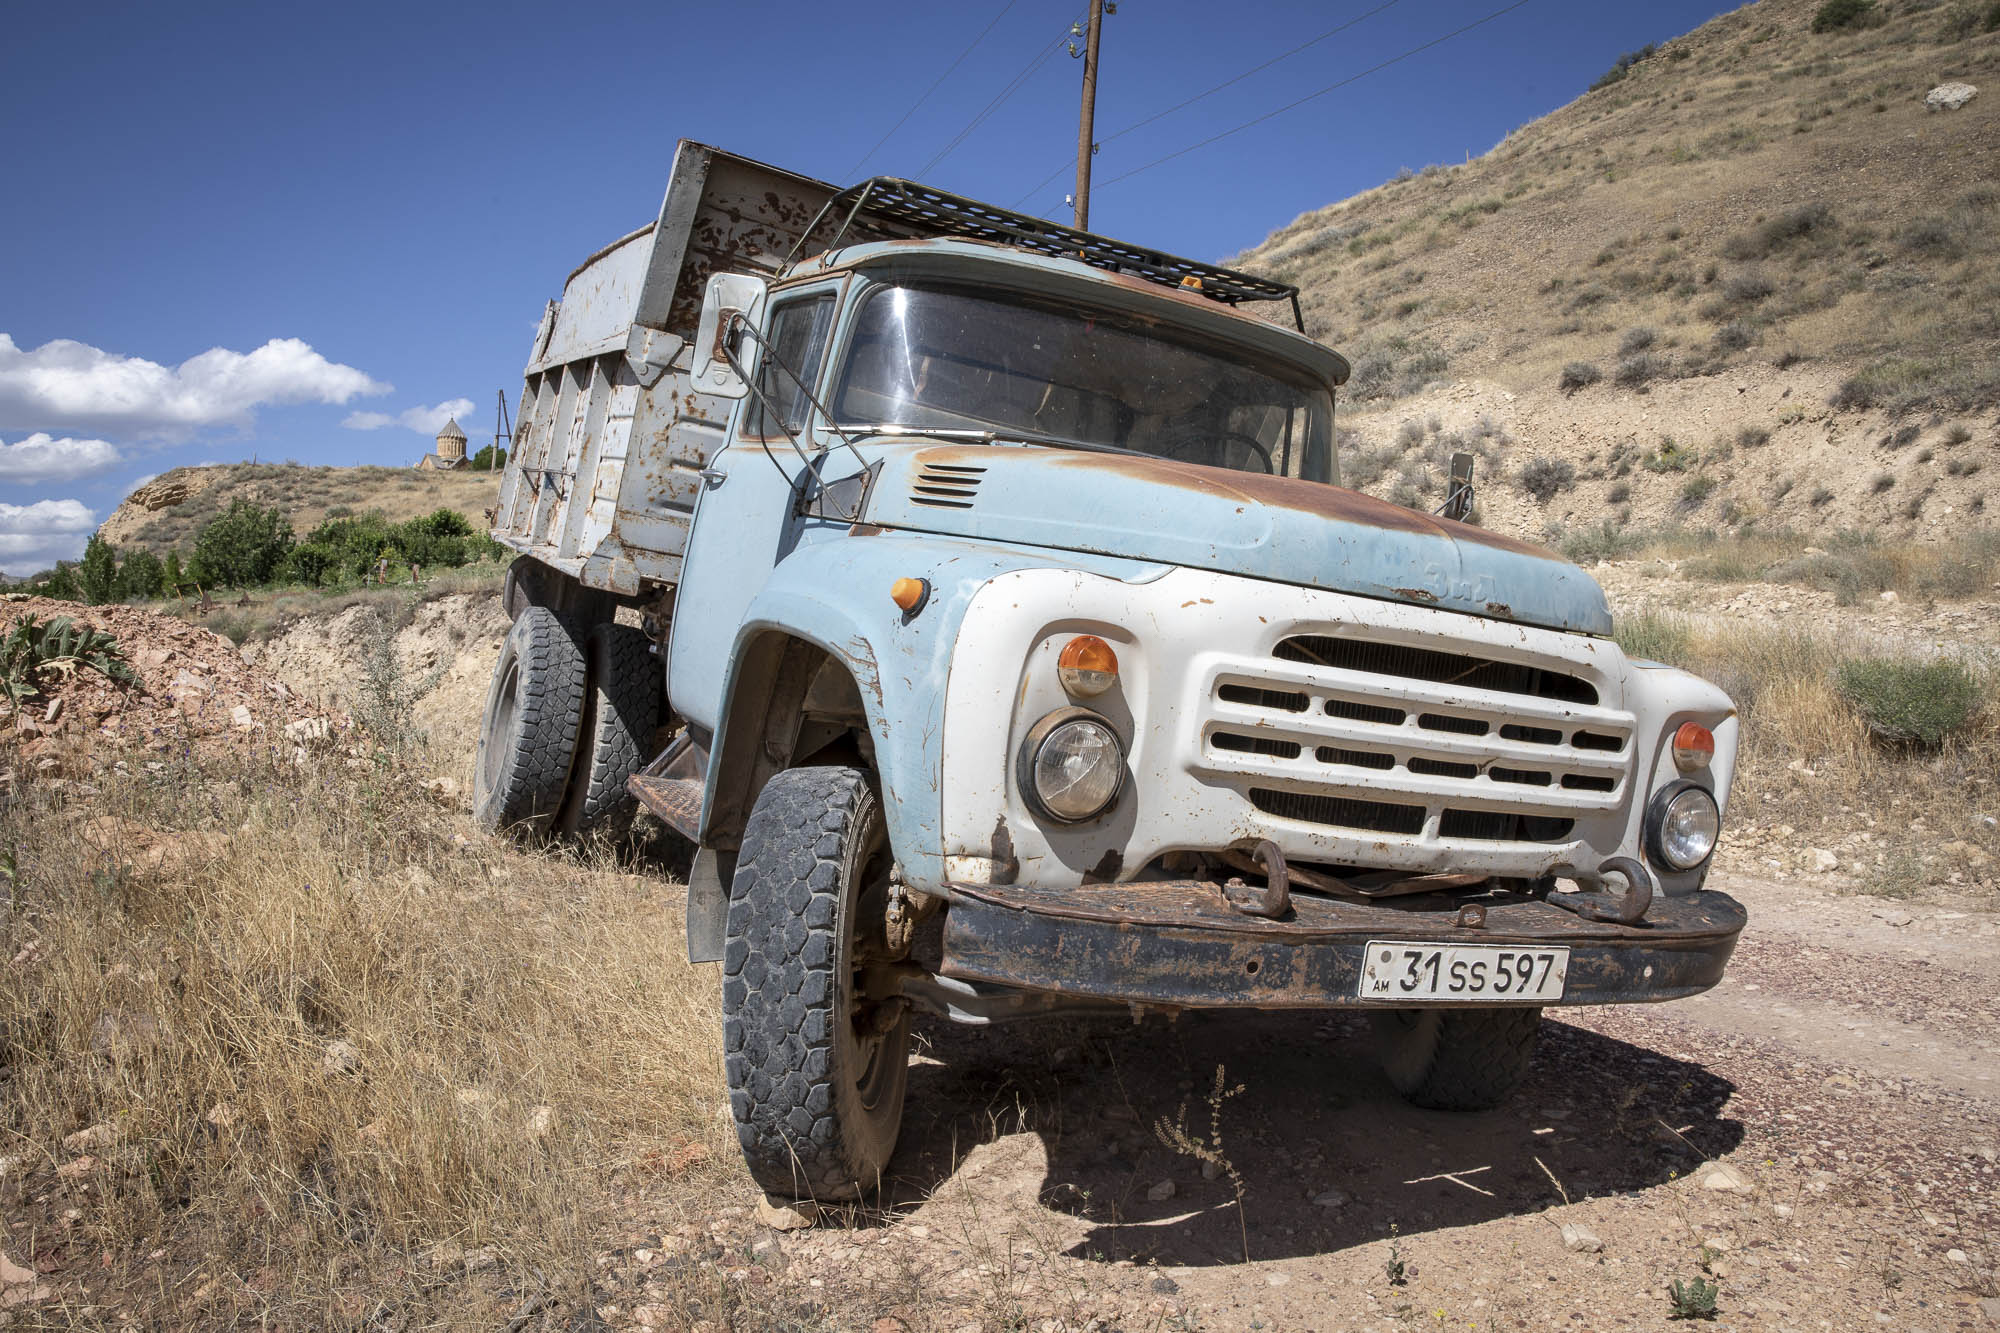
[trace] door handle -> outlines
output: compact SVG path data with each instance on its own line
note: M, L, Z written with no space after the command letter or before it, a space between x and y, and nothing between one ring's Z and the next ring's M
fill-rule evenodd
M718 488L728 480L729 473L713 468L702 468L698 474L708 489Z

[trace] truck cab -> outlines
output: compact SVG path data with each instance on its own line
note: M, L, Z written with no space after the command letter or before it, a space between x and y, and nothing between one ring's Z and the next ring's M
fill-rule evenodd
M1735 710L1712 684L1619 650L1602 590L1572 563L1452 517L1415 512L1341 488L1333 413L1348 364L1298 329L1292 289L892 180L821 194L780 262L710 266L676 333L631 322L601 408L567 361L555 394L531 363L531 403L494 535L524 552L508 597L518 616L490 692L475 799L487 823L546 832L637 800L696 844L687 911L689 957L720 962L724 1071L749 1169L773 1193L828 1199L868 1192L889 1163L902 1113L912 1014L977 1023L1079 1010L1342 1008L1371 1010L1389 1077L1416 1104L1467 1110L1496 1104L1524 1072L1544 1006L1671 1000L1714 985L1745 922L1736 902L1704 887L1734 768ZM618 385L643 343L662 365L680 414L654 432L660 443L700 404L713 444L657 487L686 515L671 569L623 535L649 532L637 427L612 451ZM533 516L538 495L570 496L619 497L594 547ZM665 376L621 405L636 422ZM656 229L644 268L666 274Z

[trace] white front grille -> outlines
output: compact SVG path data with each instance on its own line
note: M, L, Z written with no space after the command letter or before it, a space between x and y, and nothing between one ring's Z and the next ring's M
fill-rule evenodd
M1268 656L1224 658L1210 676L1195 773L1237 788L1265 815L1322 828L1428 842L1551 843L1569 840L1578 816L1624 808L1633 771L1632 715L1618 707L1616 682L1587 664L1429 638L1419 643L1333 627L1290 634Z

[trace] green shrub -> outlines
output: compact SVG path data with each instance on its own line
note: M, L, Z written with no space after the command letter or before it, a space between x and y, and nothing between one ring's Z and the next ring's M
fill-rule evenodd
M1609 69L1589 86L1589 91L1595 91L1609 86L1626 78L1633 67L1654 55L1658 50L1657 44L1650 43L1637 50L1621 54Z
M1978 710L1981 698L1980 683L1963 663L1954 660L1854 659L1842 662L1837 672L1837 688L1862 716L1873 734L1888 742L1935 749L1947 739L1965 730Z
M1590 564L1602 560L1618 559L1638 549L1645 542L1644 534L1621 527L1609 519L1596 525L1566 535L1558 547L1565 557L1580 564Z
M290 522L277 507L266 508L238 497L225 513L205 524L196 537L190 572L198 582L243 587L266 584L278 573L294 543Z
M120 684L134 684L138 680L115 637L105 631L75 623L69 616L59 616L43 623L31 613L13 624L0 640L0 692L18 712L21 701L37 694L46 679L62 677L83 669L95 671Z
M1715 478L1707 474L1697 474L1687 480L1681 488L1679 504L1683 510L1691 510L1699 507L1714 490L1718 484Z
M1879 26L1887 17L1878 7L1875 0L1823 0L1811 22L1811 32L1822 33Z

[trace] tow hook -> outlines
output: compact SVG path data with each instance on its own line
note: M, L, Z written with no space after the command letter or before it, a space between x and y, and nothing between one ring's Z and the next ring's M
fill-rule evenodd
M1258 842L1250 854L1252 859L1265 875L1267 883L1261 888L1253 887L1239 877L1231 877L1223 886L1224 897L1234 909L1247 915L1273 919L1281 918L1290 912L1289 873L1282 851L1270 840Z
M1615 897L1602 892L1567 894L1550 893L1545 900L1551 904L1574 913L1587 920L1629 925L1637 924L1649 909L1654 891L1653 881L1646 869L1632 858L1616 857L1602 862L1599 868L1601 875L1618 875L1628 885L1624 893Z

